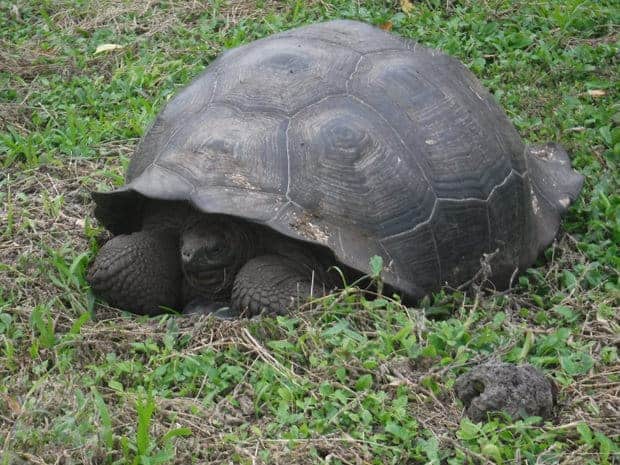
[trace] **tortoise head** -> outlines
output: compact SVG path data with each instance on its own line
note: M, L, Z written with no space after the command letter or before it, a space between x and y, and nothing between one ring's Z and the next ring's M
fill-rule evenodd
M257 250L254 231L250 225L234 218L221 215L198 215L188 221L181 234L180 241L180 253L182 269L187 282L195 293L205 296L222 296L230 293L236 275L240 268L251 258L257 254Z

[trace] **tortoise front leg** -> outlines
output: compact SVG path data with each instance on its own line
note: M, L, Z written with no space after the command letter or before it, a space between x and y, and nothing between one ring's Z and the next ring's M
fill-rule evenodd
M179 308L181 301L181 283L182 275L180 265L178 235L165 231L143 231L125 235L115 236L102 247L90 268L87 278L93 292L113 306L139 314L156 315L166 312L162 307Z
M253 316L261 314L284 314L302 304L311 296L323 296L325 291L325 284L319 277L319 273L315 274L314 280L311 266L280 255L264 255L249 260L239 271L234 282L232 294L232 309L247 316Z

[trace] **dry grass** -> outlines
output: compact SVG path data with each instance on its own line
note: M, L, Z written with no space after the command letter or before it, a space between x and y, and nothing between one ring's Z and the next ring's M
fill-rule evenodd
M264 1L248 0L230 0L222 2L217 2L212 0L200 1L190 1L172 0L168 1L152 0L123 1L103 0L95 0L89 4L89 8L78 13L74 10L60 11L52 17L56 25L64 30L82 33L91 33L103 27L112 29L117 34L135 34L147 37L168 32L178 27L191 28L197 19L206 12L216 15L222 20L222 31L235 26L240 20L251 20L259 18L268 12L277 12L290 8L284 2L273 0Z

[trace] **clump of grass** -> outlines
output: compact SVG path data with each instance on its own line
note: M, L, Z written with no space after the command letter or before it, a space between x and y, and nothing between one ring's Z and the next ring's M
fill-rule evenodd
M0 445L3 463L101 463L333 463L512 463L612 464L618 458L618 371L620 200L617 172L620 154L617 99L618 13L612 1L577 0L536 2L443 2L301 1L131 2L53 0L39 3L0 3L0 219ZM169 97L203 69L220 51L284 29L333 17L367 21L459 57L484 81L529 143L557 140L568 148L576 168L587 177L583 193L564 221L562 234L537 265L520 277L510 293L446 290L407 309L387 295L373 300L351 286L290 316L256 322L176 318L138 319L95 304L83 278L101 231L92 220L89 192L121 185L124 166L147 125ZM542 425L526 420L510 423L499 417L478 425L463 418L451 390L455 378L471 366L492 359L532 363L553 377L561 390L555 419ZM101 44L116 44L122 47L95 54ZM374 263L374 278L379 278L381 263Z

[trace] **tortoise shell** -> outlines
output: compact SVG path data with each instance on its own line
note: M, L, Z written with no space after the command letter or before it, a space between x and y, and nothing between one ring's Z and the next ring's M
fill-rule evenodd
M227 51L209 65L205 71L167 103L139 145L127 171L126 185L116 191L94 194L97 218L115 234L139 229L140 208L144 199L186 200L203 212L231 215L269 226L284 235L330 248L341 263L367 273L371 256L380 255L385 262L384 281L409 297L418 298L446 283L454 286L470 280L480 268L484 254L490 255L491 275L497 286L505 286L514 271L531 265L541 250L554 239L561 214L579 192L583 178L572 170L567 154L555 144L534 150L527 149L512 124L492 96L465 66L454 58L362 23L342 20L295 28Z

